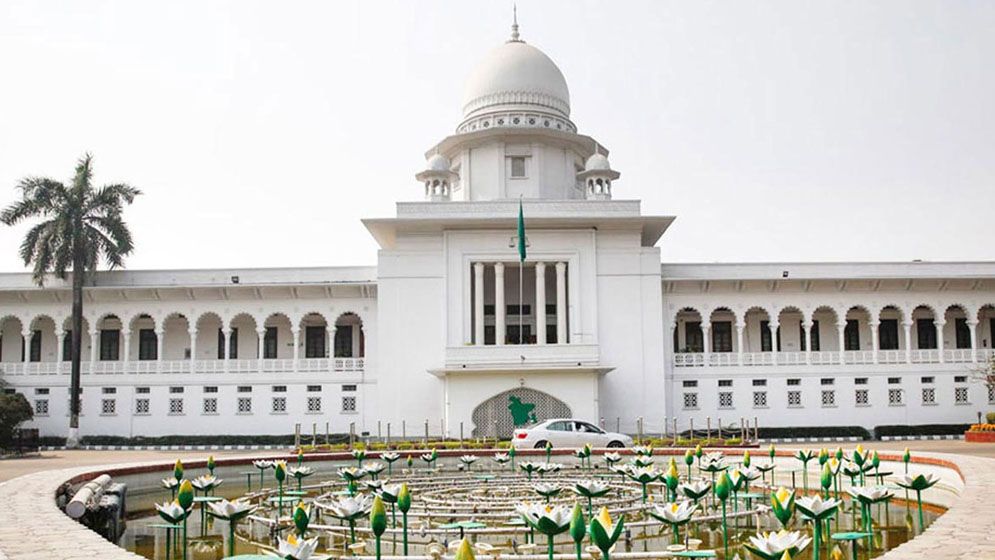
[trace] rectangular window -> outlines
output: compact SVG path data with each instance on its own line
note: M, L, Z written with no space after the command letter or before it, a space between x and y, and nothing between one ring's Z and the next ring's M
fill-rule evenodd
M336 327L334 337L334 357L353 357L353 325L342 325Z
M835 379L833 378L821 378L820 380L820 384L824 386L833 385L834 385Z
M855 406L869 406L869 391L866 389L856 389L855 392Z
M772 351L772 343L771 334L769 326L769 321L763 320L760 323L761 352L768 352Z
M728 321L719 321L712 324L712 352L732 352L733 348L732 335L732 323Z
M919 349L937 349L937 340L935 324L933 319L929 318L921 318L916 320L917 341Z
M237 400L237 414L251 414L252 410L252 401L251 397L239 397Z
M882 350L899 350L898 319L881 319L878 327L879 335L879 348Z
M120 331L115 329L102 329L99 336L100 350L99 357L101 361L117 361L119 358L119 345Z
M526 178L527 176L526 157L516 156L509 158L510 164L510 174L511 178Z
M936 405L935 388L930 387L928 388L922 388L922 405Z
M754 391L753 394L753 408L767 408L767 391Z
M47 416L49 413L49 401L46 399L35 400L34 414L37 416Z
M312 396L307 398L306 402L307 412L312 413L320 413L322 409L322 401L321 397ZM345 402L345 399L352 399L353 405L353 410L355 410L355 397L344 397L342 402Z
M682 382L682 387L687 388L695 388L698 386L698 382L695 380L687 380Z
M954 378L954 382L957 383L966 383L968 380L967 376L955 376Z
M229 359L237 359L238 353L238 328L232 328L230 332L229 341ZM218 331L218 346L217 355L218 359L224 359L225 337L223 329L219 328Z
M683 409L687 410L698 409L698 394L693 392L684 392L683 395Z
M496 344L495 335L495 326L491 325L485 325L484 330L484 345L492 345Z
M899 406L903 405L903 393L902 389L889 389L888 394L889 406Z
M34 394L39 395L48 395L51 391L47 388L37 388L34 390Z
M180 394L184 393L185 388L182 386L171 386L168 391L172 394Z
M169 401L169 406L168 410L170 415L182 415L184 410L182 398L170 398Z
M546 332L547 344L557 344L557 326L554 321L551 323L547 323L546 328Z
M283 393L287 392L287 386L283 385L276 385L272 386L272 392L277 393Z
M801 399L801 392L796 390L787 392L787 405L789 408L802 406Z
M957 318L955 321L955 336L956 348L961 349L971 349L971 344L970 330L968 326L966 319L962 318Z
M889 377L888 380L888 384L900 384L901 382L901 378L899 377Z
M102 394L116 394L118 388L114 387L103 387L102 390Z
M149 394L150 392L150 388L148 387L136 387L135 391L137 395L138 394Z
M831 390L825 390L821 392L821 401L823 407L836 407L835 391Z
M274 327L266 327L264 337L264 359L277 359L278 341L278 327L272 326Z
M844 349L847 351L855 351L860 350L859 321L855 319L847 319L844 331L844 339L845 345Z
M307 392L321 392L322 390L322 386L320 385L308 385L307 388Z
M718 408L723 409L729 409L733 408L733 392L718 392Z
M42 331L38 330L34 330L32 333L29 351L29 361L34 362L41 362L42 337Z
M524 306L514 305L506 305L506 316L518 316L521 307L524 311L524 316L531 316L531 305L525 304Z
M305 329L305 358L323 358L327 355L325 349L326 343L326 328L323 326L307 326Z
M860 378L855 378L854 380L854 384L857 385L867 385L868 383L868 378L864 377Z
M519 344L521 342L525 344L534 343L532 332L532 326L527 324L522 324L522 330L523 334L521 339L519 335L519 325L515 324L511 325L506 325L506 344Z
M150 400L147 398L139 398L135 400L135 415L150 415Z
M790 386L799 386L800 384L800 379L798 378L791 378L787 379L787 385Z
M206 393L217 393L218 391L218 387L216 386L204 386L203 388L203 392Z
M821 347L819 320L813 320L812 325L810 332L812 351L820 351Z
M356 412L357 406L356 397L352 396L346 396L341 399L343 413L351 413ZM320 409L320 400L318 405Z
M240 393L251 393L252 391L252 386L238 386L237 388L237 392Z
M969 404L968 397L968 387L956 387L954 391L955 403L961 405L965 404Z
M753 379L751 384L755 387L763 387L767 385L767 380L765 379Z
M157 360L157 335L153 329L139 329L139 360Z
M924 384L930 384L934 383L935 379L935 378L931 376L927 376L925 377L921 377L920 381Z
M685 331L685 351L699 353L704 351L703 340L703 334L700 322L695 322L689 321L684 323Z
M116 414L116 399L102 399L101 404L101 415L112 415Z
M719 379L718 382L718 387L732 387L733 383L734 382L730 379Z
M286 397L272 397L272 413L286 413Z
M213 415L218 413L217 398L212 397L210 398L203 398L203 414L208 415Z

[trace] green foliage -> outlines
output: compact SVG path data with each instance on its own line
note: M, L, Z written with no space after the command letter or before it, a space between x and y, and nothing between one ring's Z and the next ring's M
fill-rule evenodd
M15 431L21 423L33 419L33 411L31 406L23 394L17 393L12 394L4 394L0 395L0 448L5 449L9 449L14 439Z
M927 435L961 435L970 428L970 424L928 424L926 425L892 425L878 426L874 428L874 435L877 440L885 436L904 436Z
M987 422L987 423L991 424L995 424L995 412L989 412L985 414Z

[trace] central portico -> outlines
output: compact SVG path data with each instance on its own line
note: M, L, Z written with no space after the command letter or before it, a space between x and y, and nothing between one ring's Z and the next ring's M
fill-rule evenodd
M515 31L513 38L493 51L471 75L464 94L463 117L455 132L426 152L426 168L415 176L423 188L424 202L398 203L395 218L363 221L380 245L378 289L382 364L399 382L380 388L381 409L387 417L409 418L433 402L449 432L463 426L488 436L496 427L474 425L474 410L507 391L530 389L561 403L576 416L598 422L604 399L664 400L662 333L659 254L654 246L674 218L642 216L639 201L613 199L614 183L621 175L610 167L606 149L592 138L579 134L570 117L569 91L562 73L542 51L520 40ZM517 219L520 203L525 217L528 259L521 263L517 250ZM604 375L619 368L639 384L602 384ZM632 336L633 329L647 336Z

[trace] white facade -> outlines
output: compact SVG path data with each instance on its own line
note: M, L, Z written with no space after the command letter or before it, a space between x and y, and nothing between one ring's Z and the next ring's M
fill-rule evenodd
M657 244L674 218L643 215L638 201L613 198L618 172L610 167L606 149L571 122L569 91L562 73L544 53L518 39L516 26L512 40L494 50L470 76L457 131L426 152L426 169L416 175L424 201L398 203L395 217L363 221L381 247L376 268L273 269L103 272L85 292L81 434L134 435L291 433L295 422L318 432L356 430L397 436L448 433L506 434L518 400L520 415L566 413L633 432L640 417L647 432L659 432L676 417L679 425L758 418L762 425L866 425L970 422L993 401L983 385L969 382L970 370L991 356L995 311L995 263L661 264ZM35 424L46 434L64 434L68 423L69 363L62 360L70 310L69 284L52 280L39 289L26 274L0 274L0 376L36 406ZM528 255L523 267L518 259L516 222L520 202L526 219Z

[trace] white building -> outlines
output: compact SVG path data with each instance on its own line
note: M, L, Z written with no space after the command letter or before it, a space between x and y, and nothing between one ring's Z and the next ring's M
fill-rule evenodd
M991 357L995 327L995 263L859 263L661 264L657 245L674 217L642 215L639 201L615 198L618 179L602 146L571 122L568 85L557 66L539 50L520 40L515 28L511 40L492 51L470 75L456 132L428 149L426 168L416 175L424 201L397 203L396 217L363 221L380 246L378 267L103 272L86 291L81 434L128 435L290 433L295 423L343 432L353 423L358 431L420 435L424 430L507 435L514 419L570 414L632 431L640 417L647 431L660 432L666 419L676 417L682 430L690 421L759 419L761 425L864 425L971 422L995 397L969 378L971 368ZM69 285L53 280L39 289L27 274L0 274L0 369L9 389L22 392L33 404L42 434L64 434L67 428ZM526 215L528 257L522 269L516 248L519 199Z

